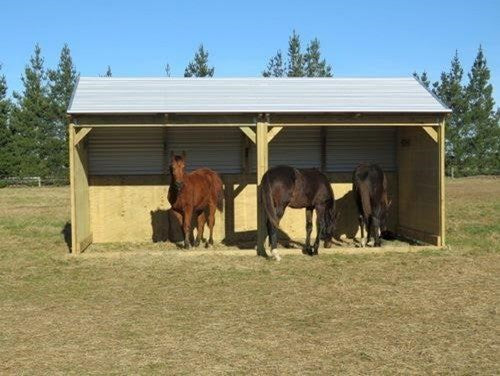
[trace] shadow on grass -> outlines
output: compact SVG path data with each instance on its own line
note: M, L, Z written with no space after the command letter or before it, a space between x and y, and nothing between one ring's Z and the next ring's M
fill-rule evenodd
M63 228L61 231L61 233L66 244L68 249L68 253L71 253L72 251L72 245L71 224L68 220L63 227Z

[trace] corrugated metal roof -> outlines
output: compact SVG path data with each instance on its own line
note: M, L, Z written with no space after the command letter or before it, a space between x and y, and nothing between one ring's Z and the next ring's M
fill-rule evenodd
M166 77L152 78L80 77L68 110L69 114L98 113L133 113L137 114L156 113L298 113L375 112L412 112L442 113L451 112L413 77L401 78L170 78Z

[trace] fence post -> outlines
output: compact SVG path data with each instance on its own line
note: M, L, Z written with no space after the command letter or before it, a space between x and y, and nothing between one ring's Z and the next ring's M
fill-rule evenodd
M454 179L454 168L455 167L451 166L451 178Z
M38 187L41 187L42 186L41 177L36 177L38 183Z

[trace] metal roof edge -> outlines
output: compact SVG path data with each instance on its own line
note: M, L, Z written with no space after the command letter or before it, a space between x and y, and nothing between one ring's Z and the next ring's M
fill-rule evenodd
M430 95L440 103L444 110L443 112L451 113L452 111L439 97L423 84L423 82L418 77L412 76Z
M74 86L70 99L68 107L66 111L67 114L71 114L72 112L70 111L72 107L74 98L77 90L77 88L79 84L81 76L79 75L78 74L77 80Z

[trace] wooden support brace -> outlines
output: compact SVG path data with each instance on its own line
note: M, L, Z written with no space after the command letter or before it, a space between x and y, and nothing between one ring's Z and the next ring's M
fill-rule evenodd
M256 141L256 135L254 131L249 127L245 126L246 127L240 127L240 129L255 145Z
M86 136L92 129L91 127L83 127L75 134L74 139L73 145L75 146L79 144L79 142L83 140Z
M268 132L267 139L268 143L284 128L281 126L275 126Z
M438 142L438 134L437 130L433 127L423 127L423 128L430 137L436 142Z

